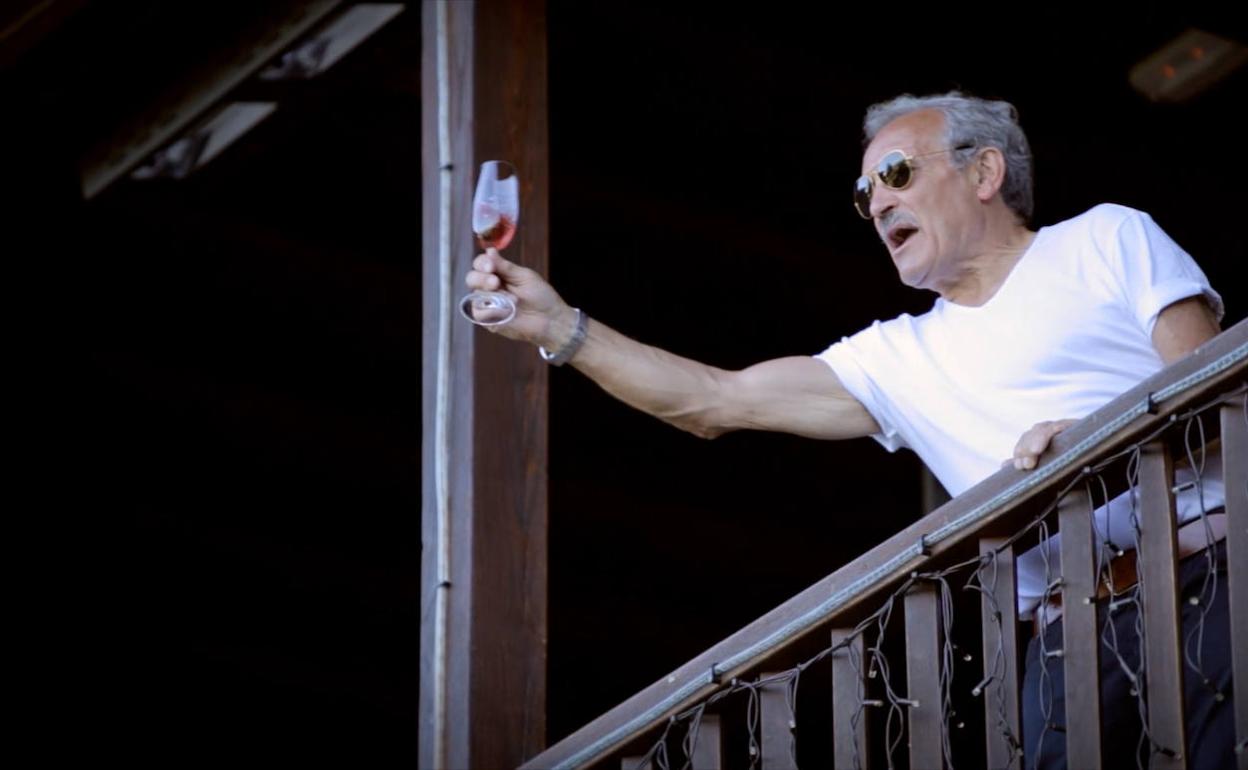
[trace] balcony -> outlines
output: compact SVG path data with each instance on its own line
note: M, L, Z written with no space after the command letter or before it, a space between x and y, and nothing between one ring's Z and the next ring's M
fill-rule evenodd
M1227 555L1229 599L1232 639L1248 639L1248 321L1243 321L1063 432L1035 471L1002 470L707 650L524 764L524 770L553 768L890 767L1021 767L1021 746L1040 737L1023 733L1020 715L1022 660L1035 622L1019 618L1016 557L1061 532L1060 546L1050 547L1041 606L1061 606L1060 648L1040 646L1042 656L1059 660L1068 682L1096 681L1106 627L1099 622L1095 597L1103 583L1111 583L1121 546L1096 529L1092 513L1107 502L1129 505L1139 568L1138 583L1106 601L1139 603L1145 654L1133 674L1148 683L1137 696L1147 722L1145 752L1152 767L1185 767L1183 678L1200 675L1180 633L1176 494L1197 490L1220 462L1226 487ZM1097 687L1069 689L1063 731L1071 767L1100 767L1102 748ZM1220 693L1248 703L1248 645L1233 646L1233 692ZM1238 768L1248 769L1248 708L1235 714Z

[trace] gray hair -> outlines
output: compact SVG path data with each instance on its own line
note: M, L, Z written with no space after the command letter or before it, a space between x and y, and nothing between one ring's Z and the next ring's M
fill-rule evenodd
M945 118L945 142L951 147L974 145L967 149L954 151L950 156L955 168L965 168L980 147L994 147L1004 155L1006 172L1001 194L1005 203L1025 224L1030 222L1034 208L1032 170L1032 157L1028 141L1019 124L1017 110L1007 101L988 100L966 95L956 90L942 94L921 97L905 94L869 107L864 118L864 147L871 142L879 131L890 122L912 112L927 109L937 109Z

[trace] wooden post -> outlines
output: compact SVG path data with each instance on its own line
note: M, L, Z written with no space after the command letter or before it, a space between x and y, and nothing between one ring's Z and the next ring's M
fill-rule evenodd
M908 711L910 762L911 770L921 770L946 767L943 749L944 715L942 710L941 671L941 651L943 642L940 623L940 604L935 584L925 581L918 583L907 592L904 599L908 697L911 701Z
M690 759L691 770L723 770L723 732L719 715L715 714L704 714L698 727L697 740L693 747Z
M1074 489L1062 499L1058 508L1060 533L1063 658L1067 760L1071 767L1097 769L1101 768L1101 712L1099 678L1099 643L1095 599L1097 588L1095 565L1091 498L1085 489Z
M1180 770L1187 767L1184 715L1184 661L1181 649L1181 616L1178 602L1177 557L1173 462L1164 442L1156 441L1142 446L1139 475L1140 523L1139 569L1143 600L1144 637L1149 729L1158 744L1174 754L1159 753L1152 756L1149 766L1155 770Z
M866 727L868 719L860 704L865 696L865 672L864 643L863 638L861 634L852 637L846 646L832 655L833 733L834 767L838 770L853 770L857 767L866 767L870 765L869 759ZM831 643L833 648L852 636L852 628L836 628L831 633Z
M472 235L470 205L479 164L487 159L506 159L517 167L522 185L519 232L506 253L507 258L547 273L548 197L545 0L492 0L488 2L428 0L422 3L423 398L421 639L419 761L421 768L514 767L543 749L545 738L547 539L547 367L532 348L506 341L467 323L455 308L476 249Z
M1221 406L1222 455L1226 493L1226 506L1228 519L1227 554L1229 579L1230 639L1242 641L1232 646L1233 700L1235 704L1236 745L1248 744L1248 646L1242 643L1248 636L1248 481L1248 402L1248 396L1241 395ZM1248 748L1237 754L1237 770L1248 770Z
M988 767L1007 767L1018 760L1017 749L1007 737L1011 734L1015 741L1021 740L1020 697L1017 660L1018 656L1016 566L1014 548L1006 545L1006 538L980 539L980 555L996 553L995 560L981 569L980 577L984 595L982 599L982 626L984 685L980 694L983 699L986 724L986 754Z
M762 770L796 770L793 744L796 730L795 716L787 698L789 682L781 680L759 686L760 730L761 753L760 762ZM774 672L760 674L760 679L766 680L779 675Z

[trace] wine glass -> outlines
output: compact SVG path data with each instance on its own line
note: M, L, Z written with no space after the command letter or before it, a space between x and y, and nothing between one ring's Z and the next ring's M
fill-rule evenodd
M519 216L519 184L516 169L509 162L492 160L482 163L474 195L472 219L472 227L482 248L494 248L500 251L508 245L515 235ZM484 326L497 326L509 322L516 314L515 298L504 292L474 291L465 296L459 303L460 313L473 323Z

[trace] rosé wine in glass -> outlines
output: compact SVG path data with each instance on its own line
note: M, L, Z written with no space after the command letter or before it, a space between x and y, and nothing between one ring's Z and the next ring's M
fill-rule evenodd
M490 207L483 205L474 214L474 230L482 248L494 248L501 251L510 243L516 232L516 224L512 218L496 211Z
M473 201L472 227L482 248L493 248L501 251L509 245L515 235L519 218L519 183L516 168L504 161L486 161L481 166ZM463 298L459 306L461 314L474 323L485 326L497 326L511 321L516 313L515 298L505 292L474 291Z

